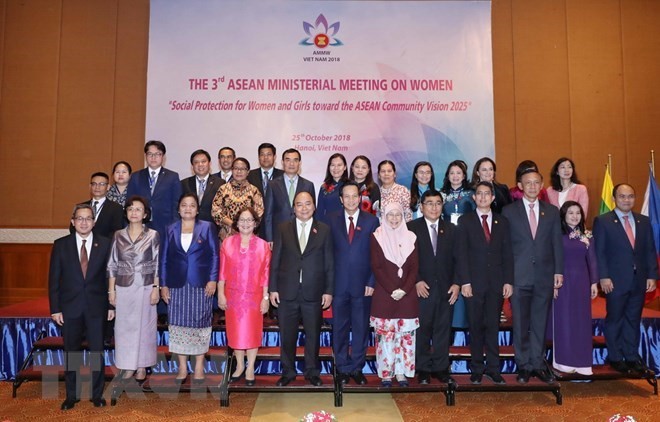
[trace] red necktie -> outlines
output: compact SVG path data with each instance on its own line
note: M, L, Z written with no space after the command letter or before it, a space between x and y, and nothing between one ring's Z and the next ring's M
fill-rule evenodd
M348 232L348 238L349 244L351 244L354 237L355 232L355 228L352 215L348 217L350 222Z
M628 215L624 216L623 215L624 223L624 227L628 238L632 248L634 249L635 241L635 239L631 224L630 224Z
M88 266L88 256L87 251L85 246L86 242L86 239L82 239L82 244L80 252L80 262L81 268L83 275L83 277L86 277L86 274Z
M483 215L481 216L482 220L482 225L485 237L488 243L490 243L491 239L491 235L487 219L488 219L488 215Z

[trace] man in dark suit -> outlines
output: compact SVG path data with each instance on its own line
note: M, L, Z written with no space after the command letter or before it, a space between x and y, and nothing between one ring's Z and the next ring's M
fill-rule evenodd
M93 209L95 221L93 231L94 234L111 239L115 231L122 229L124 226L124 216L123 207L119 204L106 199L106 195L109 185L109 177L106 173L100 172L95 172L90 179L90 189L91 199L80 204L89 204ZM69 230L71 234L75 233L75 229L72 223Z
M49 281L49 297L51 317L62 329L64 344L66 368L65 373L66 399L61 405L62 410L72 409L81 398L81 385L77 375L82 363L82 343L84 337L88 342L92 384L91 401L95 407L103 407L106 403L102 397L104 385L103 344L103 330L105 321L114 318L114 311L108 311L108 305L106 268L110 250L110 239L93 234L94 220L92 207L88 204L77 204L74 210L71 222L75 229L75 233L56 240L53 245L50 262Z
M216 224L211 214L212 203L218 189L226 182L219 177L210 173L211 167L211 161L210 154L202 149L194 151L191 155L190 160L195 175L182 180L181 185L183 193L192 192L198 196L199 208L199 219Z
M513 341L518 372L517 381L525 385L533 375L548 384L555 381L544 359L546 322L554 290L561 288L563 281L563 247L559 213L557 207L537 199L543 187L543 177L534 169L529 169L521 174L517 184L523 192L523 198L504 207L503 215L509 220L514 261L514 285L511 300L513 315Z
M631 185L619 184L612 189L616 207L613 211L596 217L593 226L601 288L606 295L606 315L604 332L608 351L608 359L611 367L620 372L644 373L647 369L639 354L640 328L641 316L646 292L654 292L658 276L658 265L651 224L648 217L632 212L635 200L635 192Z
M261 143L258 148L258 153L259 167L254 169L249 172L247 178L248 182L257 187L264 198L270 181L284 174L283 171L274 167L276 158L276 149L274 145L270 143ZM259 237L265 239L266 235L265 224L261 224L259 228Z
M232 168L234 160L236 156L234 149L228 146L226 146L221 148L218 152L218 162L220 167L220 171L214 175L219 177L227 183L231 181L232 177Z
M160 233L160 238L164 238L167 226L177 220L178 212L177 207L182 191L178 173L163 167L166 150L165 146L161 141L151 140L145 144L144 149L147 167L137 172L132 175L127 188L127 198L133 195L139 195L148 200L151 211L151 220L147 225Z
M265 215L264 219L265 229L265 240L272 242L276 228L280 223L289 221L294 218L293 199L299 192L307 192L311 195L314 202L316 201L314 184L310 181L298 175L300 168L301 160L301 156L299 151L295 149L289 149L283 152L282 158L284 173L283 175L274 179L269 183L265 199Z
M453 306L459 295L459 286L454 282L455 230L452 224L446 224L440 217L443 204L441 194L434 190L428 190L422 195L420 209L423 216L408 223L408 229L417 235L417 249L419 253L419 266L416 290L419 300L419 327L416 333L416 366L419 384L428 384L432 375L444 384L454 382L449 373L449 352Z
M478 182L473 197L477 207L475 211L460 216L457 228L458 240L457 278L461 284L462 293L465 298L468 313L471 359L471 375L470 379L473 384L480 384L483 374L496 384L505 384L504 380L500 373L499 348L498 342L499 332L499 322L503 304L503 299L511 296L514 273L510 229L508 219L492 211L491 206L496 196L492 184L488 182ZM484 373L484 345L486 353L486 369Z
M369 318L375 281L370 262L370 249L371 235L379 225L378 219L373 215L360 210L360 197L359 186L350 180L340 187L340 200L343 204L344 212L328 216L332 233L335 267L333 309L333 348L339 381L346 384L352 376L357 384L366 384L367 380L361 371L364 367L369 335ZM349 337L351 347L349 352Z
M271 265L269 288L271 305L278 307L280 333L282 376L277 382L277 386L286 386L296 378L295 355L299 321L302 319L305 335L305 364L304 377L314 386L322 385L318 363L322 309L330 306L333 298L334 268L332 239L329 227L313 218L315 209L313 196L306 192L301 192L294 198L295 219L280 224L276 229Z

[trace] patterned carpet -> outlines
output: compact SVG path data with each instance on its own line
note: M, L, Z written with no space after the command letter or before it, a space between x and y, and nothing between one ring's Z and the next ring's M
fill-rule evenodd
M60 398L42 398L42 384L35 382L25 383L19 390L17 399L11 399L11 382L0 382L0 421L148 421L167 420L190 421L249 421L253 412L256 419L267 420L269 403L272 408L271 421L297 420L304 415L312 403L322 409L336 414L339 420L379 420L363 410L370 407L387 409L393 400L404 421L549 421L606 421L614 414L632 415L638 421L660 421L660 398L652 394L652 388L643 380L625 381L603 381L591 383L562 383L563 405L557 405L551 393L456 393L456 406L445 406L444 396L438 393L393 394L345 395L343 408L333 408L331 393L326 393L328 399L315 397L317 393L288 393L274 400L271 393L256 409L258 394L232 393L230 407L221 409L217 398L209 393L159 395L153 394L121 398L117 406L95 409L88 401L82 401L72 410L65 412L58 410L63 396L63 386L60 382ZM282 413L284 408L300 409L299 415L293 410ZM393 411L390 420L397 420L399 415ZM306 406L295 404L302 401Z

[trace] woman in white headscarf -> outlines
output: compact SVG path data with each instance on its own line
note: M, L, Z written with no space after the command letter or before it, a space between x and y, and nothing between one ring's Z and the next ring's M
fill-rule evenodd
M409 386L407 377L413 377L415 372L415 330L419 327L418 312L418 299L415 293L415 287L418 271L418 255L415 245L416 235L408 230L404 221L404 209L398 202L390 202L385 207L383 214L383 224L374 232L371 243L371 263L376 282L372 303L370 323L376 333L376 349L378 373L384 387L391 387L393 376L401 387Z

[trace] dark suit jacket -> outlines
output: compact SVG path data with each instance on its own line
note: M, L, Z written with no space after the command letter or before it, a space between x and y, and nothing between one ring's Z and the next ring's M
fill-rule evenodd
M334 294L334 269L333 248L330 228L314 218L304 252L300 252L296 223L295 219L280 224L277 228L274 240L270 274L269 291L279 293L280 300L295 300L300 286L300 274L302 270L302 293L305 301L320 301L323 294Z
M348 243L348 234L344 212L334 214L329 219L333 241L334 259L335 263L334 286L335 295L347 294L353 297L364 297L365 286L375 287L375 281L370 262L370 251L371 235L379 225L379 219L372 214L362 211L358 211L358 218L352 243Z
M114 232L125 227L124 214L123 207L119 204L110 200L106 199L96 220L93 230L94 235L112 239ZM75 234L75 228L71 223L69 229L71 234ZM79 203L92 205L94 200L90 200Z
M168 227L165 238L161 241L160 260L160 285L175 288L182 287L187 282L194 287L204 287L208 281L218 281L219 267L219 251L217 230L214 224L208 221L198 220L195 224L191 244L187 252L181 246L181 235L182 221L177 221Z
M417 236L416 244L419 256L419 265L417 281L425 281L431 289L439 289L444 295L451 285L455 283L454 271L455 269L455 251L456 235L455 228L452 224L445 222L440 218L438 222L438 237L436 254L434 255L430 236L424 216L407 223L407 228Z
M560 221L559 210L554 206L546 202L537 200L538 206L538 223L536 237L532 238L528 219L523 200L518 200L504 207L502 215L509 220L514 261L514 286L529 286L538 285L547 287L551 289L554 283L554 274L563 274L564 267L563 260L563 244Z
M164 237L167 226L178 219L178 201L182 193L181 185L178 173L162 167L161 169L152 196L149 185L150 169L146 168L132 174L127 189L127 198L133 195L139 195L148 200L152 213L152 217L147 226L158 231L162 239Z
M617 282L627 286L636 281L644 285L647 279L658 279L658 266L652 228L648 217L635 213L631 213L635 222L635 249L631 247L622 222L614 211L595 217L593 229L598 265L599 278L608 278L612 279L616 289Z
M206 188L199 207L199 219L215 223L211 213L212 204L215 196L220 187L226 182L216 175L209 175ZM181 181L182 193L192 193L197 194L198 185L196 176L191 176Z
M263 175L262 171L260 167L257 168L249 171L247 178L248 182L257 187L262 195L262 197L266 197L263 190ZM283 170L272 167L270 177L271 181L284 174Z
M509 221L504 217L496 213L492 214L491 242L487 242L479 215L475 211L463 215L459 219L457 230L458 257L457 264L457 279L460 284L471 284L473 292L500 291L505 283L513 284L514 271L513 266L513 255L511 243Z
M50 262L49 281L49 298L51 314L62 312L65 318L77 318L86 313L91 316L106 317L108 306L108 285L106 273L111 241L103 237L94 235L89 255L87 276L83 278L75 235L74 233L56 240L53 245Z
M279 224L289 221L295 218L294 212L289 200L288 190L285 183L284 175L270 181L267 191L264 204L265 210L264 215L265 233L267 241L273 241L274 237L275 231ZM299 176L296 188L296 194L304 191L309 193L312 197L313 203L316 203L315 188L312 182Z

